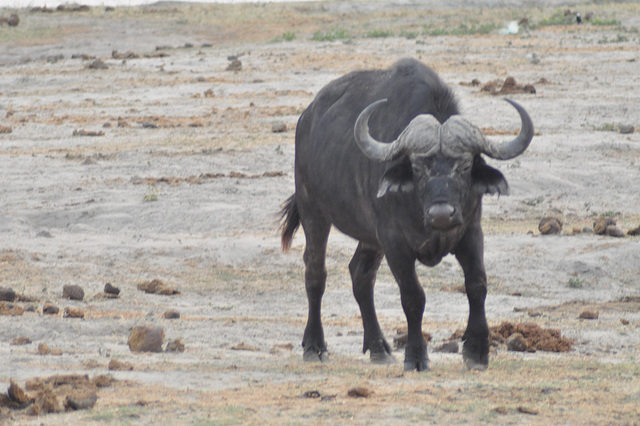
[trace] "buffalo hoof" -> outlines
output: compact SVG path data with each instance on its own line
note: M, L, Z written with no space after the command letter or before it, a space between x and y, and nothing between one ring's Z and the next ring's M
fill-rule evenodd
M479 356L476 354L470 354L463 351L463 358L465 365L468 370L479 371L485 371L488 367L488 363L489 359L488 354L483 356Z
M306 362L317 362L324 363L328 361L328 354L326 350L305 350L303 356L303 360Z
M427 359L422 359L424 360L414 361L413 360L409 361L405 360L404 365L404 371L419 371L417 372L425 371L429 371L430 369L429 360Z

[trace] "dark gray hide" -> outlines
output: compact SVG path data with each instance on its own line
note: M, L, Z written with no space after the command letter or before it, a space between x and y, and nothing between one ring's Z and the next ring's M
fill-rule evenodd
M283 206L282 247L287 250L298 225L302 224L306 238L305 261L305 282L309 306L308 320L303 339L304 360L325 361L327 352L321 320L321 304L326 278L325 259L328 236L332 225L360 242L349 265L353 284L353 291L361 311L364 330L363 352L369 351L373 362L392 361L391 350L381 331L375 311L373 291L377 271L384 255L400 288L401 300L408 324L408 340L405 353L405 370L425 370L429 368L426 346L421 327L426 298L415 272L416 259L429 267L438 264L445 255L453 253L463 269L470 310L462 355L468 368L483 369L488 365L488 328L485 315L486 277L483 261L483 236L481 226L481 200L484 193L508 193L507 182L500 172L486 165L480 154L504 160L520 155L528 146L533 136L533 125L525 110L514 102L509 101L520 114L522 125L520 135L510 142L499 144L488 141L479 130L458 115L457 103L451 91L430 68L412 59L403 59L386 70L353 72L332 82L322 89L300 118L296 129L295 192Z

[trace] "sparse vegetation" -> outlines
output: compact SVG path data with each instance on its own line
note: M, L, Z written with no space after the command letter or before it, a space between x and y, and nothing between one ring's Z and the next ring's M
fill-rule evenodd
M327 41L331 42L339 40L346 40L350 38L346 30L334 27L325 31L319 30L314 33L312 39L314 41Z
M581 279L576 277L577 278L573 278L569 279L568 284L570 288L582 288L584 287L584 283Z

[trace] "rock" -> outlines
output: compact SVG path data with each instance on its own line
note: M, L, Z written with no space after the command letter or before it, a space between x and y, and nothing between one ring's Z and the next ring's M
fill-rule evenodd
M277 121L272 124L271 129L272 133L281 133L286 131L288 129L287 128L286 124L282 121Z
M162 348L163 340L165 336L163 329L160 327L139 326L134 328L128 340L128 344L132 352L161 352Z
M44 305L43 310L43 314L51 315L55 315L59 313L59 308L55 305L50 302L46 301Z
M182 352L181 353L185 351L185 347L184 344L181 339L176 339L176 340L169 342L166 346L165 352L169 352Z
M349 397L356 398L367 398L372 395L373 392L368 389L368 388L360 386L348 390L347 394Z
M96 387L101 388L108 387L112 385L116 380L112 377L107 375L98 375L98 376L93 377L92 382ZM131 369L133 368L132 366Z
M164 295L171 295L180 294L180 292L172 288L165 285L162 281L158 279L153 280L148 282L144 282L138 285L138 289L148 293Z
M241 71L242 69L242 63L240 60L236 59L231 59L231 61L229 65L227 66L226 70L229 71Z
M606 235L613 237L620 238L621 238L625 236L624 232L615 225L608 225L606 229Z
M518 333L513 333L506 341L507 350L512 351L523 352L527 351L528 347L528 341L524 338L522 334Z
M84 318L84 311L81 309L72 307L68 307L64 309L63 317L68 318Z
M20 20L19 15L18 15L14 13L9 16L7 20L7 24L10 26L17 26L20 22Z
M106 283L104 289L104 293L114 296L119 296L120 292L120 288L113 286L110 282Z
M84 393L77 392L73 395L68 395L65 400L64 405L67 410L78 410L89 409L93 407L97 401L98 397L96 393L88 391L90 392L82 392Z
M598 319L599 315L599 311L584 310L579 314L579 318L582 319L586 319L591 320Z
M538 227L541 234L545 235L558 234L562 231L563 223L561 219L554 217L545 217L541 219Z
M166 319L179 319L180 317L180 312L179 312L176 310L168 310L164 312L163 317Z
M459 346L458 342L454 341L448 341L450 342L446 342L439 346L435 348L436 353L437 352L450 353L458 353L459 351Z
M259 348L243 343L245 342L240 342L242 343L230 347L231 350L253 351L255 352L259 351Z
M630 134L634 133L635 129L634 126L630 125L622 125L621 123L619 131L622 134Z
M76 285L64 285L63 289L63 293L62 296L69 299L74 300L78 300L82 301L84 297L84 291L80 286Z
M602 235L606 234L607 228L612 225L616 226L617 222L616 219L612 217L606 216L602 216L595 220L593 227L594 234Z
M21 336L19 337L14 339L11 343L11 345L25 345L30 344L32 343L31 339L26 336Z
M627 234L627 235L632 236L636 236L640 235L640 224L639 226L635 228L628 231Z
M118 359L112 358L108 365L108 369L112 371L130 371L134 369L133 365L131 363L119 361Z
M48 345L44 343L40 343L38 346L38 353L41 355L47 355L51 353L51 350Z
M108 67L101 59L97 59L95 60L86 67L89 69L99 69L101 70L108 69Z
M15 316L19 316L23 315L25 310L20 306L12 303L0 302L0 315Z
M2 301L13 302L16 298L17 296L15 292L12 288L4 287L0 287L0 301Z
M8 395L11 400L20 404L27 403L30 399L22 388L12 379L10 379L10 385L8 389Z

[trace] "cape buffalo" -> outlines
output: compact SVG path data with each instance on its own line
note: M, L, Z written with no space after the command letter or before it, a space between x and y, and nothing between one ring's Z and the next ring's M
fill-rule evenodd
M484 306L487 289L483 257L483 235L481 227L481 202L483 194L507 194L508 186L503 174L485 163L482 154L498 160L512 159L526 151L534 135L533 124L527 112L517 103L507 100L521 116L520 134L510 142L496 143L485 138L478 128L459 116L457 102L452 92L429 67L413 59L403 59L387 69L354 72L333 81L321 90L299 119L295 139L295 193L284 203L282 211L282 247L287 251L297 227L302 224L306 239L304 255L306 289L308 300L308 319L303 338L304 360L325 361L327 352L321 320L321 303L326 281L325 259L328 236L332 225L360 242L349 265L355 297L360 308L364 330L363 354L369 351L372 362L390 362L392 350L383 335L375 312L373 290L377 271L384 255L398 284L408 328L404 370L428 370L429 364L422 328L425 294L416 276L415 261L434 267L448 253L454 254L463 270L469 306L468 324L463 337L463 359L469 369L485 369L488 365L488 329Z

